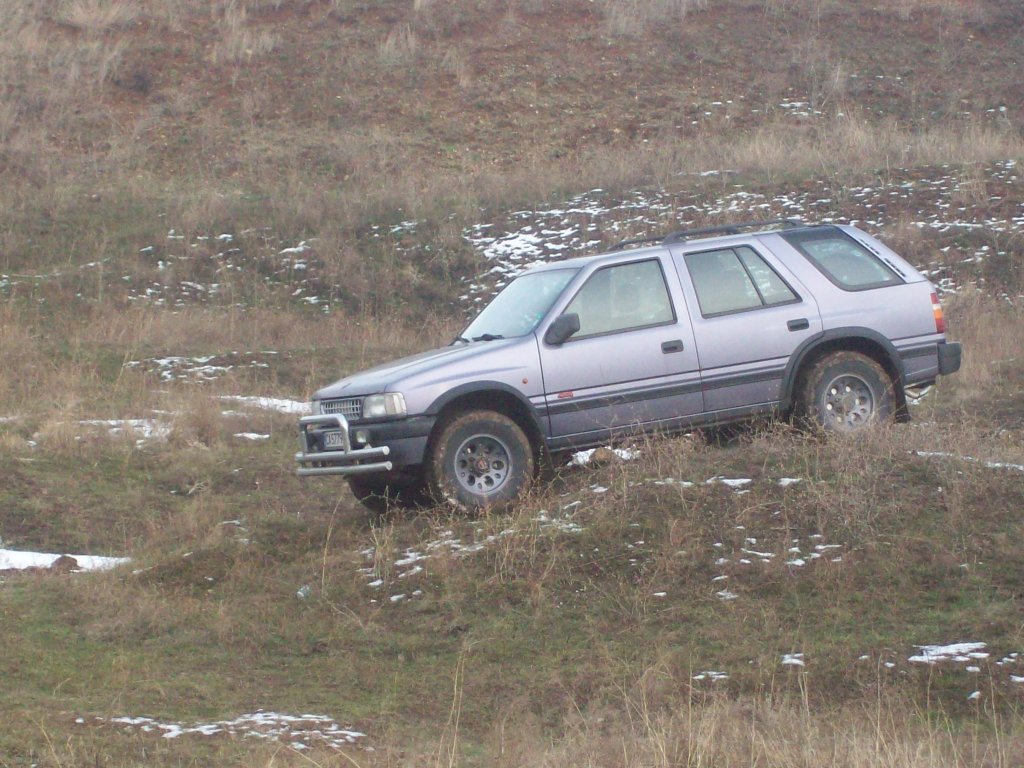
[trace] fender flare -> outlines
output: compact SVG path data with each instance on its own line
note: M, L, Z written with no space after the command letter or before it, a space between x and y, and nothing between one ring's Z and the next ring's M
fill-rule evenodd
M538 412L535 406L517 389L507 384L497 381L484 380L466 383L453 388L447 391L434 400L426 410L427 415L438 416L444 408L457 399L470 395L480 395L497 392L511 397L521 405L523 411L531 420L531 426L545 442L548 436L548 430L543 426L546 420Z
M866 341L880 348L885 355L887 364L897 375L894 384L901 393L905 376L905 369L899 352L890 340L876 331L864 327L850 326L831 329L806 339L791 355L784 372L782 406L787 410L793 406L793 394L798 375L808 357L823 346L845 341Z

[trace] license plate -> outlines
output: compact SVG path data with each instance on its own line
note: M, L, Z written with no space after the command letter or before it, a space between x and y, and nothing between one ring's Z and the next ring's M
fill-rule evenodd
M339 431L335 431L333 432L328 432L324 434L324 445L325 449L344 449L343 433Z

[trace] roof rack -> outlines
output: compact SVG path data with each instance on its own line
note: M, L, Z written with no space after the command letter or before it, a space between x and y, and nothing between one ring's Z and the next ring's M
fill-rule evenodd
M619 250L628 246L654 242L659 242L666 245L685 241L694 237L701 237L710 235L729 234L739 235L742 230L775 226L786 228L805 226L799 219L785 218L775 219L737 223L733 224L676 231L664 236L652 236L620 241L611 247L611 251Z

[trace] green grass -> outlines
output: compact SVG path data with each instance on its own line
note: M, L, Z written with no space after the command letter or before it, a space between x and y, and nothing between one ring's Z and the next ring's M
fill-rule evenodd
M1019 214L1018 182L990 177L991 161L1022 157L1018 87L1020 9L1005 3L885 2L874 8L824 2L696 3L671 25L680 5L637 2L613 25L607 4L564 2L253 2L215 8L190 0L138 3L131 14L97 3L12 4L0 41L0 66L7 80L0 127L0 535L6 548L131 556L131 565L102 574L25 573L0 575L0 765L665 766L692 765L1017 766L1024 748L1023 691L995 661L1024 648L1020 511L1024 474L955 457L1024 464L1020 239L985 229L946 233L918 227L925 187L938 175L959 175L949 201L971 221L1008 221ZM465 283L487 270L463 232L482 222L518 230L518 213L601 186L608 202L642 187L672 194L670 214L631 227L668 228L737 186L772 201L813 189L828 199L817 212L841 220L879 218L883 239L918 263L944 267L965 289L945 307L952 334L965 342L964 367L915 410L915 422L850 442L818 440L779 426L643 445L640 461L564 472L509 513L465 520L438 509L375 517L359 509L339 481L301 482L293 475L294 417L260 413L224 418L222 394L301 398L338 376L449 341L462 320ZM196 724L260 710L323 713L365 732L367 749L297 751L280 742L226 736L165 738L108 722L130 714ZM231 355L262 355L208 383L169 381L123 364L169 356ZM982 672L907 664L916 644L986 641ZM159 417L173 432L140 448L81 420ZM869 211L850 188L896 182L908 191ZM785 566L795 539L806 559L819 541L840 546L803 567ZM407 24L416 44L390 60L381 42ZM715 476L752 478L745 495L706 480ZM396 564L409 549L428 554L417 574ZM821 116L799 118L781 104L806 100ZM307 241L306 270L281 252ZM185 281L220 287L180 301ZM605 242L634 233L600 221ZM242 429L271 435L257 444L233 437ZM804 653L805 668L780 665L788 653ZM707 669L728 672L726 681L694 680ZM983 264L959 263L986 244ZM461 555L450 540L485 545ZM577 523L567 532L538 516Z
M97 552L127 542L135 562L111 574L8 576L0 594L4 687L0 706L9 716L3 749L45 752L48 733L74 753L91 745L124 766L156 740L105 726L75 727L74 717L141 715L187 722L230 718L260 708L286 712L325 712L368 733L377 746L437 744L452 701L453 677L461 663L460 761L484 765L494 758L494 729L510 717L529 719L540 732L557 739L575 717L620 710L623 694L653 684L649 705L670 710L681 694L702 701L769 694L780 701L807 697L816 711L857 704L878 690L912 699L927 710L970 719L975 709L965 698L983 682L987 703L1012 720L1022 694L993 662L1021 647L1019 592L1024 555L1014 545L1024 532L1018 514L1024 475L950 460L917 458L908 451L935 434L899 429L850 442L822 442L784 433L742 436L725 447L670 441L648 444L639 462L570 472L510 515L467 520L436 513L374 521L353 506L335 482L298 483L283 466L290 440L283 434L257 447L129 452L93 448L89 462L63 464L62 472L20 471L19 490L4 498L5 531L14 517L47 518L39 490L78 509L53 530L27 528L8 543L40 547L63 539ZM956 666L929 668L906 663L916 644L986 641L992 654L977 677ZM447 529L464 542L506 532L474 555L437 554L421 562L424 572L401 579L395 563L409 547L421 552ZM185 747L184 738L147 755L160 764L175 765L176 755L262 760L260 743ZM807 556L818 533L843 559L794 568L782 564L793 538ZM571 534L537 523L536 514L580 498L571 518L584 529ZM385 585L371 589L361 549L381 546ZM752 477L746 495L703 481L715 475ZM738 564L743 548L775 554L771 563ZM711 685L690 680L707 668L728 672L729 680ZM804 669L780 667L781 654L804 652ZM690 488L651 483L665 476L692 481ZM393 604L386 597L415 589L423 595ZM736 600L717 599L721 573ZM801 483L782 489L780 476L801 476ZM961 484L954 500L936 490ZM192 496L181 490L201 477Z

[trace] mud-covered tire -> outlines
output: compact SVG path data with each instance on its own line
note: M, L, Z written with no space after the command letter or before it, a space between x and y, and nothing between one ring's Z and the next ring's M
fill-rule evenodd
M380 478L354 476L348 479L350 489L358 502L370 511L379 514L398 509L415 509L430 504L430 498L423 481L390 481Z
M466 511L501 508L510 504L530 488L535 474L535 452L525 433L512 419L493 411L477 410L462 414L443 424L431 443L426 464L427 487L435 501Z
M891 377L879 363L863 354L850 351L838 351L827 354L813 364L802 378L796 409L797 416L805 425L831 432L844 434L856 432L873 424L892 422L896 408L895 388Z

